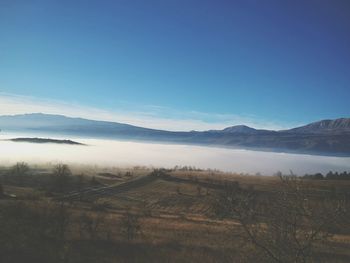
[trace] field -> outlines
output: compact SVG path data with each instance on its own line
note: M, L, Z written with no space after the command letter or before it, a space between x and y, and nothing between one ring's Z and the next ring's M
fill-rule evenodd
M143 167L136 167L128 169L89 167L69 167L64 165L40 167L29 167L24 163L11 167L1 167L0 177L2 188L0 218L2 229L0 233L0 262L208 262L350 262L349 180L309 180L290 177L241 175L216 171L205 171L190 169L153 170ZM280 224L293 216L304 224L295 223L294 228ZM288 191L282 191L286 187L298 186ZM300 217L300 206L305 214ZM282 233L276 233L276 225ZM296 208L301 199L303 204Z

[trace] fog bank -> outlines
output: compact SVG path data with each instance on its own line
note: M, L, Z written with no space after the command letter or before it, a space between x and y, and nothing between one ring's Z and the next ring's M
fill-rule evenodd
M158 144L135 142L108 140L84 139L74 139L89 146L84 146L49 144L40 144L6 141L0 140L0 164L12 164L19 161L24 161L30 163L56 163L61 162L71 164L82 164L106 166L133 166L137 165L170 168L176 165L185 166L192 166L205 169L209 168L242 173L249 173L254 174L258 172L267 175L271 175L278 171L287 173L291 170L295 173L300 174L320 172L325 173L330 170L337 171L350 171L350 157L331 157L281 153L264 152L245 150L197 146L166 144ZM0 139L12 138L14 137L1 135Z

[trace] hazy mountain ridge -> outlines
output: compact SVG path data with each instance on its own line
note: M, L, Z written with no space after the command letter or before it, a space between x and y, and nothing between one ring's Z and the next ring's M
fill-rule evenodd
M288 130L288 132L299 133L350 133L350 118L339 118L341 119L329 120L324 120L316 122L303 126L295 128Z
M230 134L230 133L241 134L256 134L267 133L276 132L271 130L257 129L244 125L234 125L236 126L231 126L223 129L221 130L211 130L211 132L218 132Z
M30 114L7 116L0 116L0 128L4 131L31 132L39 132L51 134L56 134L80 136L98 138L119 139L140 140L191 144L210 145L225 147L232 147L265 150L332 155L346 155L350 156L350 118L345 118L333 120L324 120L288 130L277 131L269 130L261 130L242 125L233 126L220 130L181 132L166 131L146 128L115 122L89 120L81 118L72 118L59 115L53 115L38 113Z

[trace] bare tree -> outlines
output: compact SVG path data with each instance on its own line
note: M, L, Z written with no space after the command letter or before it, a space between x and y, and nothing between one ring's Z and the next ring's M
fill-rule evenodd
M265 256L268 262L298 263L313 262L313 256L315 252L315 245L328 239L332 234L328 231L329 226L336 223L338 217L345 212L344 207L345 207L344 200L340 198L335 199L328 196L315 196L303 181L295 176L280 176L281 180L281 190L273 193L260 194L253 190L246 190L228 185L223 194L219 197L217 205L219 207L218 211L221 216L229 217L233 218L239 222L245 238L257 249Z
M19 162L12 166L10 170L10 175L12 176L16 176L17 179L18 177L18 183L21 185L23 185L23 183L25 176L29 174L30 169L28 165L29 164L27 164L23 162Z
M0 182L0 197L1 199L4 195L4 190L2 185Z
M50 208L50 210L51 224L53 229L56 237L61 240L65 240L68 229L72 222L71 218L72 218L71 212L68 205L64 202L63 201L57 204L53 204Z
M104 224L105 220L105 214L101 212L97 212L93 215L89 215L86 213L82 213L78 219L79 221L79 229L80 237L84 237L85 233L89 236L90 239L95 240L99 237L99 233L103 224Z
M28 173L30 169L28 165L29 164L27 164L23 162L19 162L17 163L13 166L12 166L11 170L11 174L14 175L24 175Z
M62 192L66 191L67 185L69 184L69 180L72 173L68 165L63 164L59 164L54 167L53 174L55 179L55 183L54 187L58 192Z
M138 235L141 231L140 216L134 213L131 213L128 209L123 216L121 222L121 229L122 233L126 236L127 240L132 240L136 237L137 233Z

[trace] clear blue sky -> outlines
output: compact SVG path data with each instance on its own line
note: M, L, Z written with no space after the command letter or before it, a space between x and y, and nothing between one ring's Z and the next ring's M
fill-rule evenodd
M139 111L145 105L163 106L176 111L186 112L195 111L211 114L225 114L246 115L282 123L301 123L327 118L350 117L350 0L289 0L243 1L169 0L150 1L56 0L0 0L0 92L66 101L99 108L115 110L121 107Z

